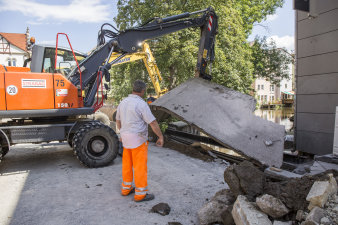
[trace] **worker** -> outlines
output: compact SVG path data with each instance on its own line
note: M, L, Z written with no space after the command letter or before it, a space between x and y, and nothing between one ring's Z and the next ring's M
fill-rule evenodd
M154 199L154 195L149 193L148 194L147 181L147 171L148 131L148 123L154 132L158 137L156 144L157 146L162 147L164 142L163 136L159 126L147 103L143 99L147 85L141 80L134 81L132 94L125 98L119 105L117 109L116 120L117 126L120 131L121 139L123 145L122 168L122 182L121 193L124 197L134 192L135 192L134 199L137 202L148 201ZM133 168L134 170L134 180L135 188L132 187L133 177Z

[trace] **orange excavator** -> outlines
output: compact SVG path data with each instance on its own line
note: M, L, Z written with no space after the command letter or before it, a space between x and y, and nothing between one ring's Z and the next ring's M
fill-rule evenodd
M104 81L110 83L109 69L126 55L135 53L141 48L144 41L184 29L195 27L201 28L201 37L195 76L210 80L211 76L206 73L207 65L214 60L214 46L217 29L217 16L212 8L208 9L161 18L154 18L140 26L121 31L109 24L103 24L98 36L98 46L87 56L74 52L67 36L71 51L67 51L56 44L55 49L37 45L33 46L30 68L24 67L12 67L0 66L0 117L2 121L0 128L0 158L4 157L12 145L20 143L36 143L56 141L68 141L78 158L87 167L99 167L108 165L115 159L118 153L118 139L116 133L109 127L99 122L77 116L92 114L102 106L104 99L103 91ZM120 55L110 62L111 57L116 53ZM103 29L108 26L115 30ZM58 38L62 33L57 35L57 44Z

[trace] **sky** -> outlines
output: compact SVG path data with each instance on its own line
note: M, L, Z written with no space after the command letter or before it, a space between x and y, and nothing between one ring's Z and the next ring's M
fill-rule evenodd
M114 25L113 19L117 14L117 0L21 0L0 0L0 32L13 33L25 33L27 27L29 27L30 35L35 37L37 44L46 44L55 45L56 41L56 34L60 32L68 34L73 49L86 53L96 46L97 38L97 34L102 24L107 22ZM255 25L252 33L248 39L249 41L253 40L256 35L261 36L265 36L275 41L278 47L285 47L291 52L294 48L294 13L291 0L285 0L284 8L279 8L274 15L269 15L267 20ZM60 45L64 46L68 46L65 37L60 37Z

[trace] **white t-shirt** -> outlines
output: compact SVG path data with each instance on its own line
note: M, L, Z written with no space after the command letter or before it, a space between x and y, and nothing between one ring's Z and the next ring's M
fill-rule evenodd
M128 148L134 148L138 147L144 143L148 138L148 125L156 119L152 113L147 103L138 95L130 94L128 97L122 100L117 109L116 120L121 120L121 127L120 132L122 140L123 147Z

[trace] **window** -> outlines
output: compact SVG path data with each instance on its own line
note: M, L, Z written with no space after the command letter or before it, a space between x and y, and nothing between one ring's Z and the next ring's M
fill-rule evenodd
M72 69L76 67L77 65L72 52L68 50L58 49L57 60L57 72L58 72L66 76L70 73ZM54 72L55 56L55 48L46 48L45 50L43 63L43 72L49 73L53 73ZM85 58L85 57L79 54L75 53L76 58L79 63Z
M285 88L287 88L287 84L285 84Z
M18 61L14 58L8 58L7 61L7 65L10 66L16 66L17 63L15 62Z
M267 101L267 95L264 95L264 100Z
M261 85L261 90L264 90L264 85Z
M274 91L274 85L270 85L270 91Z
M257 90L260 90L260 85L258 84Z

